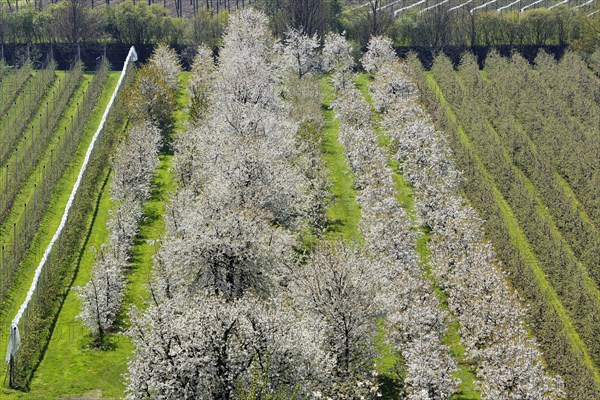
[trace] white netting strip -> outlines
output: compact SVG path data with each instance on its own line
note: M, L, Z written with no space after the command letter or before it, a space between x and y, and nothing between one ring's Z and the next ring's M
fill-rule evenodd
M35 272L33 280L26 297L14 319L11 324L10 336L6 356L6 362L9 363L11 358L17 353L21 345L20 335L18 325L23 315L27 309L34 295L41 274L52 250L55 244L58 240L66 224L70 210L82 181L97 140L103 129L107 119L110 110L117 96L127 72L130 62L137 62L137 54L133 45L129 51L122 71L116 87L105 110L100 123L87 150L83 164L79 172L78 176L67 203L60 223L51 240L45 250L42 258Z

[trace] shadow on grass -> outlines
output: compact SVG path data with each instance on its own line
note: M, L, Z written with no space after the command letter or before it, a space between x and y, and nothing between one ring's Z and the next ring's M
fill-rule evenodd
M79 271L82 260L92 234L94 224L96 220L99 210L102 196L108 184L112 170L110 168L103 182L97 197L91 221L88 227L85 239L80 249L72 276L67 288L61 296L60 302L57 312L55 312L51 322L49 332L51 332L44 344L42 350L41 355L37 360L27 380L25 391L30 391L30 384L42 361L44 359L55 328L60 315L67 297L74 283Z
M383 399L399 399L403 393L403 381L394 377L383 375L379 377L381 397Z

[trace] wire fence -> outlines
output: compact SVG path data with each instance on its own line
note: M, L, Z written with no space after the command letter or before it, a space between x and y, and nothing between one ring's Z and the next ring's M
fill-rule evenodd
M0 194L0 223L3 223L17 195L23 184L37 164L54 135L56 129L72 95L80 83L83 71L80 63L64 74L48 95L44 105L43 97L37 96L30 100L33 105L27 106L29 112L19 120L18 128L12 127L8 129L15 133L13 141L20 141L16 144L11 144L7 152L8 156L0 161L4 169L0 175L0 188L5 189ZM39 113L37 118L34 114L37 109ZM28 120L29 124L25 125Z
M32 68L31 63L26 63L23 67L11 72L0 81L0 116L7 114L9 109L15 102L17 97L32 76Z
M112 127L105 129L105 125L115 124L107 118L113 114L112 107L131 70L131 64L137 60L135 49L131 47L116 87L102 117L101 121L87 149L83 163L71 192L59 225L44 252L24 301L10 326L10 335L5 359L8 365L7 376L9 386L15 388L26 388L35 367L41 358L45 345L50 338L57 311L56 302L65 295L62 286L70 261L69 257L77 243L81 243L81 237L85 230L86 210L90 210L93 188L106 166L107 150L110 146L110 135L101 135L104 130L111 131ZM115 113L120 113L117 106Z
M60 117L69 118L63 114L69 100L67 95L73 92L81 77L81 67L76 67L77 72L72 72L72 90L62 92L64 107L57 108L53 115L51 122L40 120L41 132L37 140L38 146L23 154L22 159L17 158L12 169L7 164L0 177L0 188L5 188L4 193L0 192L0 209L8 213L11 206L22 208L18 218L9 229L1 243L0 264L0 305L8 295L20 265L28 251L50 203L52 193L68 167L84 133L86 125L101 94L108 75L108 67L104 64L95 74L90 84L86 87L83 99L67 122L62 133L56 131ZM14 200L25 181L31 173L35 174L33 191L22 204L13 204ZM46 163L39 165L40 153L49 150L49 155L45 159ZM48 141L56 135L56 143L48 149ZM38 172L31 172L36 167Z

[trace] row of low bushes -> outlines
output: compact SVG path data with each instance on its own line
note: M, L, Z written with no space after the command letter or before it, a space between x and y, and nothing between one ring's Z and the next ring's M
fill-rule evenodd
M508 211L490 173L499 172L493 170L489 172L484 166L490 167L492 162L504 162L500 158L481 160L481 143L471 142L462 131L460 114L458 122L445 103L435 86L428 82L418 66L413 68L417 72L419 85L426 103L439 124L448 134L448 138L455 154L457 164L464 173L463 190L469 200L484 219L486 232L494 244L497 253L510 276L512 282L529 304L529 321L545 355L549 367L563 377L569 398L578 399L596 399L600 394L600 387L595 380L593 364L581 354L581 347L568 321L557 304L552 288L542 286L535 270L535 265L539 262L536 258L528 259L531 255L524 247L527 243L519 243L514 236L514 228L507 216ZM506 194L513 195L512 204L521 199L518 195L525 193L521 185L516 185L513 191ZM435 78L454 80L454 74L450 67L448 74L436 74ZM440 85L446 88L444 95L448 92L451 83L446 82ZM484 130L479 132L480 140L490 133ZM512 210L519 214L519 210Z
M480 79L475 67L471 64L464 79L477 81L475 86L465 86L472 97L476 96L481 107L498 134L498 138L515 166L530 179L561 234L572 249L576 257L586 268L596 285L600 286L600 253L596 250L600 247L599 218L594 225L594 215L598 215L593 199L598 197L593 181L600 178L600 169L594 174L592 165L599 164L597 143L600 138L597 128L600 124L600 105L595 104L594 95L600 88L600 83L577 54L568 52L558 64L548 55L540 55L534 68L515 55L512 59L505 59L494 55L486 60L486 79ZM558 118L562 123L555 123L558 108L562 110L563 116ZM545 95L549 89L553 91L553 95ZM515 72L520 69L524 69L521 74Z
M537 190L520 170L515 167L509 153L502 145L497 132L490 126L486 111L486 101L476 94L478 83L479 71L475 63L466 58L462 68L455 74L448 59L439 59L432 70L436 79L474 147L474 149L493 178L495 184L509 204L536 255L539 260L548 279L567 310L596 362L600 359L600 344L596 339L596 333L600 331L600 298L594 285L587 282L588 272L579 266L579 260L574 257L569 245L546 212L547 207L539 198ZM522 63L526 68L528 63Z

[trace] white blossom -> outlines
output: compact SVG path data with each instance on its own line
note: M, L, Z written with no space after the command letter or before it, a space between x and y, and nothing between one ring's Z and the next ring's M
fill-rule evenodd
M379 36L371 37L371 38L367 46L367 50L361 59L361 63L364 69L368 72L374 73L378 71L381 64L386 61L392 61L396 59L396 55L393 48L393 42L389 37Z
M316 70L319 66L320 62L317 50L319 47L319 39L315 33L312 37L307 35L296 29L291 28L285 33L283 55L285 68L291 71L300 78Z
M110 192L113 199L118 202L130 197L143 201L147 200L150 195L152 178L159 162L158 154L162 140L162 135L159 129L151 123L145 122L133 127L129 132L123 143L118 146L112 161L113 175Z
M350 43L346 39L345 34L339 34L331 32L325 36L322 54L323 60L323 68L324 72L343 71L351 70L354 65L354 60L352 56L353 49Z
M96 254L95 261L91 272L89 281L82 287L77 287L77 293L82 303L81 313L76 317L82 320L83 324L88 327L94 336L98 336L101 345L105 334L109 331L113 326L115 320L120 311L123 298L126 281L124 275L124 264L103 246Z
M214 84L216 70L212 50L204 45L197 47L197 52L194 58L191 70L191 75L187 85L190 101L189 107L190 111L190 117L193 122L197 122L204 117L210 102L210 96L212 92Z
M162 78L169 87L173 90L177 90L178 86L178 76L181 71L181 65L179 57L175 51L167 45L163 44L159 44L154 50L154 51L148 62L157 66L161 72Z
M544 371L541 352L525 327L525 310L518 296L509 287L490 244L484 241L482 221L460 195L461 173L455 167L449 145L443 133L435 130L432 122L418 104L416 88L407 77L405 68L397 62L382 61L372 67L384 73L376 76L372 87L374 98L388 98L382 107L385 111L382 124L397 146L397 156L404 176L415 188L415 208L421 223L431 229L430 249L433 270L447 297L450 310L457 318L460 324L461 343L465 347L467 359L475 362L478 386L484 399L512 399L516 398L551 399L564 397L562 380ZM390 86L400 89L390 91Z

